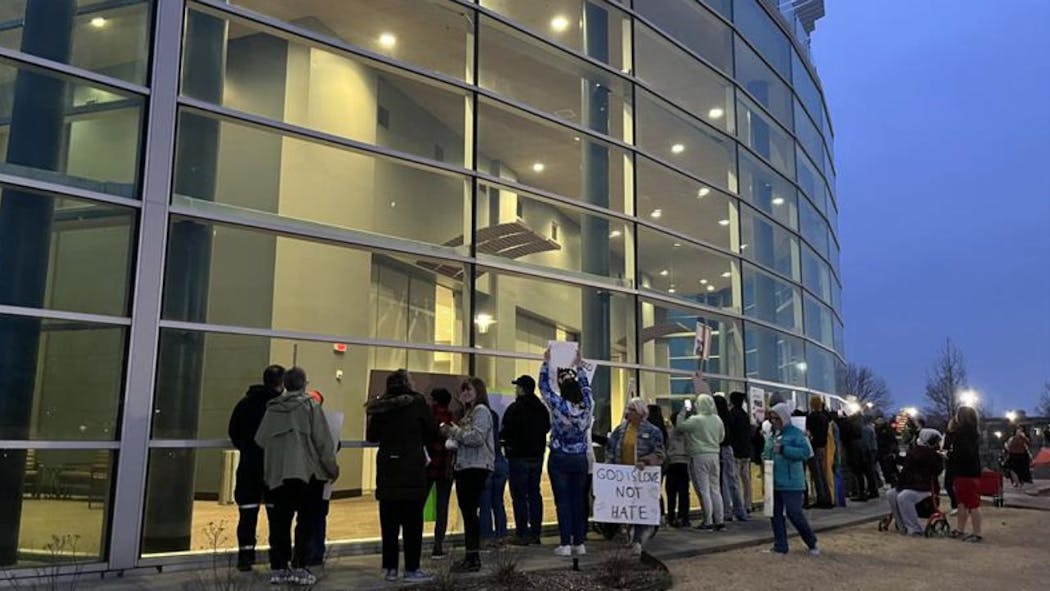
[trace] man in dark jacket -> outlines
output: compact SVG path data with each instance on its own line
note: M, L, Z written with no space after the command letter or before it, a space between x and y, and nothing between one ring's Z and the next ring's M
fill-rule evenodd
M263 384L252 385L235 407L230 418L228 430L229 438L240 454L237 470L234 496L239 512L237 531L238 545L238 570L250 571L255 561L256 534L259 509L265 495L263 452L254 439L266 410L267 403L282 393L285 369L279 365L271 365L263 371Z
M810 473L817 498L815 507L829 509L833 507L831 499L828 474L826 468L826 461L830 418L824 409L824 399L820 396L811 396L810 405L811 410L806 419L806 428L814 453L813 457L808 461Z
M550 424L550 417L547 408L535 394L536 382L531 376L523 375L513 382L516 387L516 400L506 410L500 435L509 466L509 477L516 531L516 536L512 543L516 545L539 544L542 524L543 508L540 490L540 479L542 472L542 465Z
M747 512L751 511L753 506L751 468L752 449L751 440L752 430L748 413L744 407L747 395L743 392L735 391L730 394L731 407L730 412L730 423L727 427L735 462L735 468L742 486L743 501Z
M887 494L887 500L899 527L911 535L920 536L924 533L918 519L916 504L931 496L939 487L938 477L943 469L943 460L938 451L941 439L940 433L932 429L922 429L917 436L917 445L908 452L898 486Z

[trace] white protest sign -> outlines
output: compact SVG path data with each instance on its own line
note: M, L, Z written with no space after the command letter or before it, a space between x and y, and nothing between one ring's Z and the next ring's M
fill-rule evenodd
M806 417L804 416L798 417L800 416L791 416L791 424L798 428L804 432L806 431Z
M652 466L639 470L635 466L595 463L592 482L594 496L593 515L594 521L600 523L620 523L642 525L660 525L660 467Z
M597 364L593 361L581 359L580 370L583 372L587 379L588 384L593 387L594 383L594 378L597 368Z
M709 357L709 347L711 336L711 327L699 321L696 324L696 328L694 346L694 354L700 359L706 361Z
M326 419L333 442L334 446L338 448L341 436L341 432L345 419L345 413L341 411L333 411L331 412L325 412ZM329 481L324 484L322 495L323 499L330 500L332 496L333 488L333 482Z
M763 467L764 471L763 476L764 492L763 513L764 517L773 517L774 511L774 462L771 460L763 460Z
M578 343L570 341L549 341L548 346L550 354L549 365L554 368L570 368L575 366L578 349Z
M765 417L765 393L763 389L758 387L752 386L749 390L749 402L751 415L755 423L761 423Z

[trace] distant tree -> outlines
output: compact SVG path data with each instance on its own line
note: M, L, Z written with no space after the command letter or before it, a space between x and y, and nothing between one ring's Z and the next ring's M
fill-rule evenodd
M893 399L886 382L869 367L857 364L850 363L846 369L843 386L846 396L854 396L859 404L866 410L870 402L872 409L880 413L889 410L893 404Z
M924 413L938 422L945 422L954 415L959 406L958 393L967 387L967 374L964 357L960 349L954 345L951 339L947 339L944 348L940 351L936 360L927 372L925 395L927 405L924 409Z
M1044 383L1043 390L1038 403L1035 409L1036 416L1043 417L1050 417L1050 381Z

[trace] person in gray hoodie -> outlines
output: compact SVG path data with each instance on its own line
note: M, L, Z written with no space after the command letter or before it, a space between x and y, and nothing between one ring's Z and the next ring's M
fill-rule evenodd
M673 428L668 432L668 444L667 448L668 466L665 483L666 487L668 520L671 527L690 527L690 517L689 464L690 460L687 436L677 428L678 414L672 414L671 419Z
M339 472L333 439L321 406L305 393L307 379L304 369L294 367L284 374L285 392L268 402L265 414L255 435L255 442L263 451L264 477L267 488L267 501L274 505L270 521L270 559L272 584L314 585L317 579L305 568L311 555L313 535L322 501L323 485L338 478ZM293 556L290 531L292 519L297 515Z
M688 411L683 410L678 419L677 429L686 435L689 443L691 476L698 495L701 499L704 511L704 522L696 529L721 531L725 529L723 501L720 488L720 446L725 434L724 424L717 414L713 397L708 394L700 394L697 398L696 408L698 414L689 417Z

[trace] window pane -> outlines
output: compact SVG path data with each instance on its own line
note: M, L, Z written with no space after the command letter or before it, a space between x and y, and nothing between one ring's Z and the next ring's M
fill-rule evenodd
M461 92L373 66L362 60L304 44L291 43L284 38L237 24L243 34L225 38L225 63L185 57L195 55L189 51L197 44L214 43L205 36L226 26L226 21L201 13L191 12L184 52L182 92L187 96L268 118L342 137L460 166L464 165L464 125L467 99ZM205 128L205 132L214 136L214 130Z
M833 269L836 273L840 273L840 250L838 244L833 238L829 238L829 257Z
M794 286L762 271L748 264L744 264L743 277L744 315L794 330L801 329L801 315L802 311L800 290Z
M814 345L806 344L807 354L807 383L810 388L825 392L836 393L836 358L832 353Z
M827 193L823 178L806 155L800 149L797 150L798 176L798 182L803 191L817 207L819 211L824 212L827 206Z
M735 78L756 100L766 107L781 124L790 129L792 125L792 104L793 100L791 90L758 55L746 44L738 36L735 40L736 69Z
M128 314L133 257L131 252L136 234L136 213L133 209L84 200L61 197L0 185L0 274L9 278L0 282L0 304L120 316Z
M476 250L479 256L499 257L516 260L524 266L544 267L614 279L621 285L630 285L626 265L631 253L624 250L629 224L621 220L599 216L555 202L533 198L506 188L485 183L478 187Z
M146 83L150 50L151 16L151 2L147 0L112 2L93 0L29 2L25 0L5 0L0 8L0 14L5 26L0 34L0 46L30 54L141 85Z
M637 143L640 148L701 178L732 192L737 190L734 161L735 157L735 144L726 137L659 100L649 92L639 89L637 95L637 116L638 128L636 132Z
M517 32L488 18L482 18L479 47L479 86L529 105L559 118L624 141L624 120L628 116L631 91L629 82L555 48Z
M739 156L741 181L740 196L781 223L793 229L797 228L797 192L790 182L751 154L741 150Z
M104 560L108 526L111 510L111 486L115 463L115 453L109 450L1 449L0 454L0 493L6 501L0 509L0 520L5 524L0 543L5 555L14 556L14 564L5 562L5 566L22 567L37 567L39 576L50 579L52 568L64 563L84 564Z
M831 279L831 294L830 303L833 309L841 313L842 309L842 289L837 280L835 279Z
M174 320L343 335L430 344L461 345L464 304L462 289L463 265L456 263L366 251L216 224L179 219L171 225L167 268L171 269L165 285L164 318ZM211 253L208 260L194 260L195 253L203 248ZM185 273L181 270L201 267L209 272ZM207 310L203 317L195 311Z
M819 132L812 122L804 112L799 102L795 101L796 123L796 134L802 146L813 162L817 162L818 166L823 163L824 146Z
M125 364L126 329L122 326L6 315L0 315L0 335L5 353L0 360L0 374L5 376L5 391L0 402L0 440L113 440L119 436L118 411L121 399Z
M35 69L18 67L0 58L0 119L10 123L0 128L0 150L4 155L0 165L0 172L33 178L133 198L137 196L140 130L143 101L141 97Z
M660 407L664 417L669 421L673 415L679 413L684 407L684 401L688 399L695 402L696 396L691 375L682 373L668 373L652 371L639 371L640 383L639 394L648 400L652 399ZM710 387L713 394L727 397L734 391L746 392L745 383L737 381L721 379L710 377L705 377L705 381ZM698 498L691 492L693 503L699 502Z
M735 119L733 102L732 85L724 78L660 36L647 26L635 23L635 55L637 76L651 87L658 95L717 128L732 132Z
M739 311L739 294L737 290L737 267L734 260L703 248L680 242L668 235L643 227L638 227L638 247L639 283L643 289L669 295L696 303L729 310Z
M695 0L634 0L634 10L651 21L661 30L724 72L732 72L732 34L728 26Z
M629 49L629 44L625 39L624 14L603 3L584 0L532 0L524 3L519 0L481 0L482 6L507 17L535 34L584 54L619 70L624 67L626 53Z
M745 360L748 377L804 386L806 365L802 340L755 324L745 322Z
M737 135L742 141L770 163L779 171L791 178L794 173L795 165L794 159L795 153L794 142L788 133L741 94L738 94L738 112L739 118Z
M478 110L478 170L498 177L618 211L625 211L626 183L624 168L629 156L625 150L586 136L581 136L569 129L552 123L539 121L516 110L481 99Z
M736 241L732 225L723 222L736 220L736 201L721 192L644 157L638 157L636 164L638 199L638 216L705 242L731 250L735 248Z
M473 11L444 0L341 0L337 2L275 2L271 0L234 0L235 3L346 43L423 68L458 78L464 78L467 70L468 35L472 28ZM242 40L251 39L253 31L248 30L239 22L231 26L228 34L231 46Z
M463 222L466 198L465 178L390 159L281 134L276 132L185 111L180 116L177 151L175 191L177 195L280 215L284 217L437 244L462 244ZM195 150L206 144L216 145L217 154L211 163L201 166Z
M799 243L794 235L748 207L744 205L743 210L741 243L749 246L745 249L741 248L741 253L746 257L795 280L799 279Z
M827 266L816 254L812 249L807 246L802 246L802 259L803 285L816 294L825 301L830 301L831 297L831 277Z
M792 83L798 95L809 112L812 116L813 120L820 121L824 120L825 116L822 99L816 85L805 67L796 53L792 50L792 58L793 62L792 73Z
M759 4L758 0L736 0L734 9L736 25L746 39L753 44L778 72L787 79L791 77L791 45L783 32Z
M808 200L804 197L799 199L800 205L799 213L801 232L803 237L811 245L816 248L819 253L826 256L828 248L827 226L823 218Z
M569 340L579 342L583 356L589 359L634 363L635 338L633 297L615 292L515 275L500 273L479 267L476 288L474 327L477 347L542 355L550 340Z
M817 340L829 347L833 347L835 343L834 337L833 320L833 316L830 310L811 296L807 294L804 299L805 311L805 330L806 336Z
M693 372L702 369L707 373L743 376L742 329L739 321L687 308L660 302L643 300L640 304L641 324L641 353L643 365L668 368ZM703 368L694 350L694 343L698 322L708 325L712 329L709 357Z
M833 329L834 347L841 355L845 355L844 340L844 329L842 323L837 320L834 320Z

